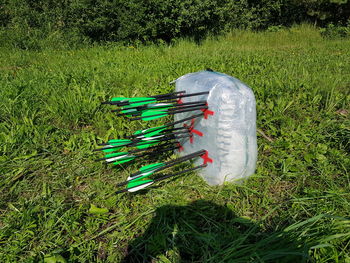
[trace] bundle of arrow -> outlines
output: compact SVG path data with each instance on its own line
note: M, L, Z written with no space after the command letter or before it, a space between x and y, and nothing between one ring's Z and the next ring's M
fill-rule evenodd
M201 132L194 129L193 124L195 119L204 116L208 110L208 106L206 101L201 101L186 103L182 102L181 98L207 94L210 92L205 92L186 94L183 91L146 97L129 98L121 97L116 97L101 104L109 104L119 107L111 112L117 112L117 116L123 116L131 120L138 120L149 121L167 116L185 112L196 112L196 114L186 118L160 126L137 131L125 139L110 140L106 143L100 144L101 148L94 150L105 152L105 156L97 160L118 165L146 156L152 156L161 153L172 152L175 150L181 151L185 140L193 140L194 135L202 136ZM204 149L179 158L170 160L166 162L147 165L140 168L137 172L130 175L125 182L118 184L118 187L126 187L116 193L129 192L134 192L147 187L156 182L172 177L181 175L207 166L207 162L213 161L208 156L208 152ZM203 157L203 164L172 174L164 175L157 173L174 166L194 159L199 157ZM185 123L191 120L191 126ZM177 127L174 125L184 125Z

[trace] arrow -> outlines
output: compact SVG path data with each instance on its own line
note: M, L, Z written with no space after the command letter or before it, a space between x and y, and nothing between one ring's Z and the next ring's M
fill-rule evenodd
M142 120L147 121L157 119L163 117L180 113L188 112L198 110L204 110L209 108L206 105L205 107L201 106L199 107L195 107L187 109L182 109L174 111L169 112L163 111L158 111L158 113L156 115L154 111L149 111L151 112L146 111L141 114L141 117L136 117L130 118L128 119L132 121L137 120Z
M149 128L151 129L155 129L155 130L148 132L150 133L142 134L142 130L139 130L134 133L136 139L137 138L150 137L155 135L162 134L169 132L180 130L187 130L188 132L188 127L180 127L168 129L166 129L166 127L160 129L159 130L157 126L156 128ZM131 137L133 136L128 136Z
M173 92L165 94L160 94L149 96L150 97L156 98L167 97L179 94L186 93L186 91L176 91L178 92Z
M154 183L176 176L184 174L198 169L203 168L207 166L207 164L203 164L195 167L175 173L171 174L158 178L151 180L152 179L147 179L141 178L130 181L127 185L127 188L122 190L117 191L116 194L122 193L125 192L135 192L145 188L153 184Z
M102 158L97 159L94 161L101 161L106 160L106 162L110 162L111 160L109 159L116 157L118 157L122 155L131 154L137 153L145 151L156 150L164 148L165 146L169 146L174 145L179 143L175 142L167 142L167 143L150 147L142 149L138 149L126 152L120 152L107 154Z
M113 145L115 146L124 145L124 144L132 142L130 139L113 139L111 140L110 140L106 143L102 143L98 144L99 146L108 145Z
M204 103L200 102L202 103L197 103L195 104L184 106L181 104L173 106L165 106L150 108L146 108L142 110L136 110L128 111L117 114L117 116L121 116L125 115L129 117L132 116L137 116L147 112L147 113L151 113L151 112L155 113L164 112L174 112L180 110L195 109L200 107L204 107L206 106L206 102Z
M158 152L150 151L152 152L147 152L140 154L136 155L130 154L127 152L123 152L116 154L118 155L104 160L108 163L112 163L113 165L117 165L131 161L137 158L144 157L151 154L157 154L165 152L172 151L179 148L179 146L175 146L173 147L166 148L164 149L160 149L156 151Z
M159 99L167 97L172 96L183 93L185 93L185 91L177 91L179 92L174 92L166 94L154 95L146 97L129 98L125 97L115 97L110 100L112 101L107 101L100 103L103 104L115 104L124 103L131 100L132 101L140 101L140 99L145 99L147 103L149 99Z
M132 113L149 109L155 110L160 109L164 109L180 107L192 105L204 105L208 102L204 101L190 102L178 104L176 100L175 102L177 103L161 103L144 105L140 106L130 107L125 107L125 106L120 109L116 109L111 111L113 112L117 112L128 113L132 114Z
M92 150L95 151L112 152L116 150L120 149L133 143L133 141L128 139L121 139L117 140L113 139L114 140L110 140L106 143L97 144L100 146L105 146L105 147Z
M154 103L157 101L170 100L183 98L188 97L203 95L209 94L209 92L201 92L189 94L182 94L186 92L182 91L176 93L175 91L173 95L163 94L165 95L156 95L157 97L153 96L149 97L127 98L123 97L112 98L112 100L108 102L104 102L101 104L108 104L120 106L124 106L129 105L136 106L144 104Z
M97 144L100 146L106 146L106 147L98 149L96 149L93 151L103 150L112 148L121 147L127 146L139 143L139 142L153 140L159 139L159 138L168 136L173 135L188 133L188 131L183 132L172 132L161 134L155 134L151 136L145 136L134 138L133 140L127 139L114 140L110 140L106 143ZM183 128L181 129L186 129L188 130L188 128Z
M134 180L138 178L145 178L155 173L166 169L183 162L196 158L196 157L204 155L206 152L205 150L201 150L196 152L176 159L163 163L157 163L141 167L138 172L135 173L130 175L125 182L123 182L116 185L120 186L128 184L129 181Z
M123 147L135 147L139 149L147 148L155 144L163 141L167 141L182 138L187 138L191 136L190 134L180 135L182 136L176 136L172 134L168 134L170 135L163 135L161 138L157 139L153 138L155 137L146 138L142 138L143 140L138 139L136 140L129 140L129 143L119 144L115 146L112 144L98 149L94 149L94 151L112 152L119 149Z
M180 123L194 119L198 117L202 117L203 115L203 113L201 113L199 114L193 115L189 117L173 122L170 122L164 125L157 127L147 129L138 131L136 132L133 135L125 137L128 138L134 138L142 135L146 135L146 134L154 132L158 130L161 130L165 128L173 126Z
M157 101L167 100L174 99L180 99L182 98L196 96L209 94L209 92L197 92L199 93L185 94L181 94L168 97L156 98ZM151 103L150 100L151 102L150 98L147 98L146 96L145 100L137 100L137 101L140 105L143 102L147 103ZM132 105L136 106L133 104L125 101L118 104L118 106ZM136 99L135 97L134 99Z

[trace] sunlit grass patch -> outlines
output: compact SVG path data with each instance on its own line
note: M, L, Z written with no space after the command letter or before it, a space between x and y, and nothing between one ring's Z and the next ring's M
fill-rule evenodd
M170 46L163 45L124 47L110 45L71 50L45 50L38 52L2 49L0 53L0 168L1 180L0 219L1 262L28 261L40 261L46 256L60 255L68 261L91 262L100 261L119 262L123 257L152 256L155 262L197 261L202 262L269 262L288 261L346 262L349 258L350 180L349 176L350 100L350 40L324 40L315 29L304 26L276 32L253 32L235 31L219 38L209 38L199 45L183 39ZM120 138L147 125L140 122L129 122L114 116L101 102L113 96L141 96L170 92L173 88L168 83L183 74L208 68L232 75L246 82L253 90L257 99L258 127L266 137L258 135L259 157L256 174L243 184L208 187L201 178L193 174L160 183L158 187L136 194L114 196L115 186L140 166L136 163L112 169L94 161L97 157L92 152L97 143L113 138ZM109 210L105 213L89 213L91 205Z

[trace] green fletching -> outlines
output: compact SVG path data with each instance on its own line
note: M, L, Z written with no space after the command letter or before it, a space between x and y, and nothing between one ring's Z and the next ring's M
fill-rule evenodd
M149 97L139 97L135 98L119 97L115 97L110 100L113 102L115 102L128 101L130 105L135 106L137 106L150 103L156 102L156 99ZM139 103L136 103L140 101L144 101Z
M160 126L152 128L147 129L147 130L152 129L156 129L167 128L167 126L163 125L161 126Z
M128 113L136 112L138 110L136 109L129 109L125 110L121 110L121 113L127 114Z
M136 130L138 131L134 132L134 135L137 135L143 132L143 130Z
M133 98L129 99L129 104L130 102L129 106L133 106L134 107L138 106L142 106L142 105L156 102L156 99L147 97L142 97L138 98ZM142 102L139 102L140 101ZM140 103L137 103L138 102Z
M144 171L155 169L165 165L164 163L154 163L156 164L152 164L144 166L139 169L139 171L143 172Z
M149 180L139 179L139 178L131 181L127 184L127 188L137 187L138 186L146 183L153 182L153 180Z
M107 142L111 145L116 146L124 144L132 142L130 141L132 140L125 139L121 139L117 140L113 139L114 140L110 140Z
M109 153L107 152L112 152L120 149L124 147L125 146L121 146L119 147L108 149L101 150L104 152Z
M118 156L127 154L129 152L117 152L119 153L114 153L105 155L104 157L106 158L117 157Z
M137 149L144 149L154 145L160 142L157 140L152 140L145 144L141 144L136 146Z
M148 103L152 103L154 101L149 101L151 102L146 102L134 103L130 103L129 105L134 107L139 106L141 106Z
M144 137L152 137L156 135L157 135L164 130L166 129L164 128L153 132L152 132L145 134Z
M118 161L112 163L115 165L116 165L128 162L136 158L134 157L127 157L129 158L122 159Z
M149 128L148 129L142 130L138 130L133 134L136 135L147 132L147 134L149 134L148 132L155 131L159 131L157 130L161 131L165 129L167 127L161 126L157 127Z
M164 163L157 163L155 164L147 165L139 169L140 171L143 175L134 179L135 180L148 177L154 173L156 169L161 167L165 165ZM131 180L133 180L132 178Z
M148 121L160 118L167 116L168 116L168 114L165 114L156 116L150 117L141 118L143 119L141 120Z
M129 101L132 102L147 101L157 101L153 98L149 97L137 97L133 98L130 98Z
M167 112L159 111L156 112L151 110L147 110L149 111L146 111L141 114L142 120L145 120L146 121L155 119L160 118L166 116L168 116ZM156 115L158 116L153 116Z
M121 146L119 147L112 148L110 149L105 149L101 151L105 152L113 152L120 149L121 147L122 149L125 145L126 144L131 142L131 140L123 139L119 140L110 140L108 141L109 145L114 146Z
M126 139L111 139L113 140L109 140L108 143L122 143L129 142L132 140Z
M156 114L162 114L162 113L166 114L168 112L164 111L156 111L152 109L147 109L149 110L145 110L142 114L141 116L148 116Z

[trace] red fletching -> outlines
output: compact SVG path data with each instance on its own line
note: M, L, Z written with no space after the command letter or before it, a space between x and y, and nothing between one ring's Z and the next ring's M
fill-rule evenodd
M192 119L191 121L191 125L189 126L186 124L182 125L187 128L188 128L189 132L191 135L190 139L190 143L192 144L194 140L194 138L193 134L195 134L199 136L203 136L203 133L198 130L194 129L194 125L195 119Z
M205 151L205 155L204 153L201 157L203 160L203 164L207 164L209 161L209 163L213 163L213 160L210 158L209 157L208 151Z
M201 109L201 110L204 114L204 119L208 119L208 115L212 115L213 116L214 115L214 111L212 111L208 109ZM207 102L206 105L207 106L208 106Z

